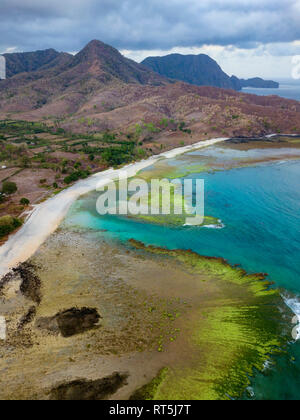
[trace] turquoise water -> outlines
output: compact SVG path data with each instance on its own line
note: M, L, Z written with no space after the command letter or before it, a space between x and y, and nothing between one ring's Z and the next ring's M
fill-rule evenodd
M268 273L271 279L279 287L300 296L300 227L299 223L300 207L300 161L288 161L190 176L188 178L201 178L205 180L206 200L206 214L220 218L226 227L222 229L210 229L202 227L169 227L146 224L125 218L114 216L99 217L96 211L95 204L98 195L93 193L75 203L64 224L70 227L79 226L87 229L104 230L103 235L123 241L133 238L149 244L171 248L191 249L203 255L223 257L227 259L233 264L241 264L247 271ZM272 366L263 374L257 375L253 384L254 398L263 399L300 399L300 342L290 345L288 357L279 357Z

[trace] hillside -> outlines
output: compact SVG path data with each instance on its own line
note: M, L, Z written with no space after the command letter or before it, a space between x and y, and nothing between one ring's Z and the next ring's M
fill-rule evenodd
M124 57L115 49L99 41L91 41L84 49L74 56L53 54L53 61L44 62L38 70L25 73L21 73L0 82L0 110L7 112L21 112L48 107L44 110L46 114L54 115L64 113L75 113L86 100L98 90L123 83L159 85L168 82L164 78L137 63Z
M38 70L42 68L49 68L57 65L58 61L64 57L71 56L66 53L60 53L53 49L48 49L44 50L32 52L4 54L6 61L6 77L12 77L18 74L25 72L33 72Z
M83 133L95 133L118 130L127 133L135 131L137 125L142 127L139 137L148 139L146 144L142 143L142 148L156 150L155 144L171 147L181 141L192 143L197 139L219 136L241 135L245 136L281 132L300 132L300 103L277 97L260 97L212 87L201 87L180 82L176 83L135 62L124 57L114 48L99 41L92 41L75 56L53 53L53 58L36 71L19 74L0 82L0 119L14 119L30 121L47 121L48 125L60 127L70 132ZM214 61L206 57L200 57L207 67L214 65L217 70L211 73L211 80L230 88L238 83L235 77L229 78ZM196 60L194 68L195 74L198 67ZM182 129L176 131L179 124ZM144 129L145 123L148 128Z
M222 69L215 60L204 54L196 55L190 55L172 54L162 57L148 57L141 63L145 66L161 75L169 78L178 80L195 85L202 86L211 86L229 89L240 90L244 87L253 87L278 88L280 84L270 81L265 81L259 78L255 78L247 80L239 79L235 76L229 77Z

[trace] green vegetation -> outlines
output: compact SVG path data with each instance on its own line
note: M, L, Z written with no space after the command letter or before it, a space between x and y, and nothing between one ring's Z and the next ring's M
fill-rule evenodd
M111 148L104 149L102 153L102 158L104 162L111 166L118 166L124 163L126 163L131 162L134 158L134 152L135 144L133 143L128 143L130 144L126 144L119 147Z
M75 171L63 179L65 184L70 184L79 180L79 179L83 179L87 178L90 174L89 171L84 171L80 170L76 171Z
M283 303L279 291L271 288L270 282L266 281L265 274L247 274L243 269L231 266L224 259L204 257L190 251L180 250L170 250L151 246L147 247L139 242L131 240L130 244L135 248L158 256L166 257L181 265L192 274L199 276L199 282L205 281L206 299L193 308L193 316L185 320L187 329L191 334L186 343L189 356L166 372L158 387L154 388L153 399L164 400L206 399L213 400L222 400L239 398L250 384L250 378L255 371L262 371L265 363L272 355L280 353L289 340L289 333L285 327L285 316L294 316Z
M168 368L163 368L154 379L144 386L136 391L134 393L130 398L130 400L154 400L157 393L159 389L159 387L166 377L168 372Z
M93 167L118 166L145 157L154 150L143 147L146 142L155 141L155 135L166 129L174 131L180 130L184 133L191 134L191 130L187 128L185 122L177 122L171 119L164 118L156 123L143 121L130 129L128 133L116 133L107 131L103 133L92 133L76 134L68 132L59 126L59 121L51 123L5 120L0 122L0 162L5 162L6 165L22 168L34 168L50 169L59 173L69 174L69 166L63 163L63 158L57 158L54 154L58 152L74 154L73 162L68 163L74 170L74 164L83 166L86 161L93 162ZM77 121L90 128L94 125L93 121L83 117ZM75 155L79 156L79 163Z
M16 183L8 181L4 181L2 185L2 194L6 194L9 195L14 194L17 190L18 189Z
M191 130L186 128L186 123L184 122L180 122L178 126L179 130L185 133L190 134L193 132Z
M4 216L0 217L0 238L1 238L9 234L22 225L22 223L20 219L7 215L8 216Z
M93 163L93 167L114 166L118 166L132 161L138 158L143 157L148 153L137 147L137 141L131 134L115 133L107 132L95 134L79 134L69 133L57 126L49 126L44 123L5 120L0 122L0 161L5 162L6 165L22 168L34 168L50 169L56 172L71 175L67 179L68 184L73 179L78 179L84 177L87 172L88 161ZM61 158L60 159L52 155L56 151L67 152L74 155L73 161ZM153 124L148 124L147 129L152 132L157 130ZM75 169L77 172L73 175L69 172ZM89 120L88 125L93 124ZM79 168L84 172L80 173Z
M30 204L30 200L26 198L22 198L20 201L20 204L24 206L28 206Z

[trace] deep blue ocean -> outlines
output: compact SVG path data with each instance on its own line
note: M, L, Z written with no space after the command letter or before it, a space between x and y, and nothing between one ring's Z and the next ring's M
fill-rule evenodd
M84 197L75 203L64 223L69 227L78 226L89 229L104 230L103 235L123 241L133 238L148 244L170 248L191 249L202 255L223 257L233 264L240 264L249 272L268 272L270 280L274 281L276 286L282 288L284 294L300 295L300 225L299 221L300 211L300 160L295 160L222 171L188 176L191 178L201 178L205 180L206 201L205 199L206 215L220 218L225 226L222 230L202 227L170 227L148 224L117 216L100 217L95 209L96 192ZM300 399L300 342L290 344L288 355L277 358L264 374L258 374L253 381L254 399Z

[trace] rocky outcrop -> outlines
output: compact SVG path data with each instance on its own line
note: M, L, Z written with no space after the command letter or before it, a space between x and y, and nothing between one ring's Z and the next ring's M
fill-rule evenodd
M21 264L5 275L0 281L0 293L1 295L6 285L7 285L12 281L17 278L21 278L20 291L26 298L31 300L35 303L40 304L42 295L41 294L41 281L36 272L36 267L30 263L26 262Z
M46 317L38 319L35 326L40 329L46 330L51 333L56 334L60 334L65 338L73 336L79 334L83 333L88 330L92 329L96 327L101 317L98 313L97 309L89 308L84 308L79 309L77 308L73 308L59 312L59 313L52 317Z
M127 384L128 374L114 373L110 376L94 381L83 379L76 380L68 383L64 383L59 385L51 390L50 397L51 400L58 400L77 401L81 400L85 401L98 400L102 400L114 394L118 389Z
M34 306L30 307L26 314L21 318L18 325L18 329L19 331L23 330L25 326L31 323L34 319L36 315L36 308L37 307Z

